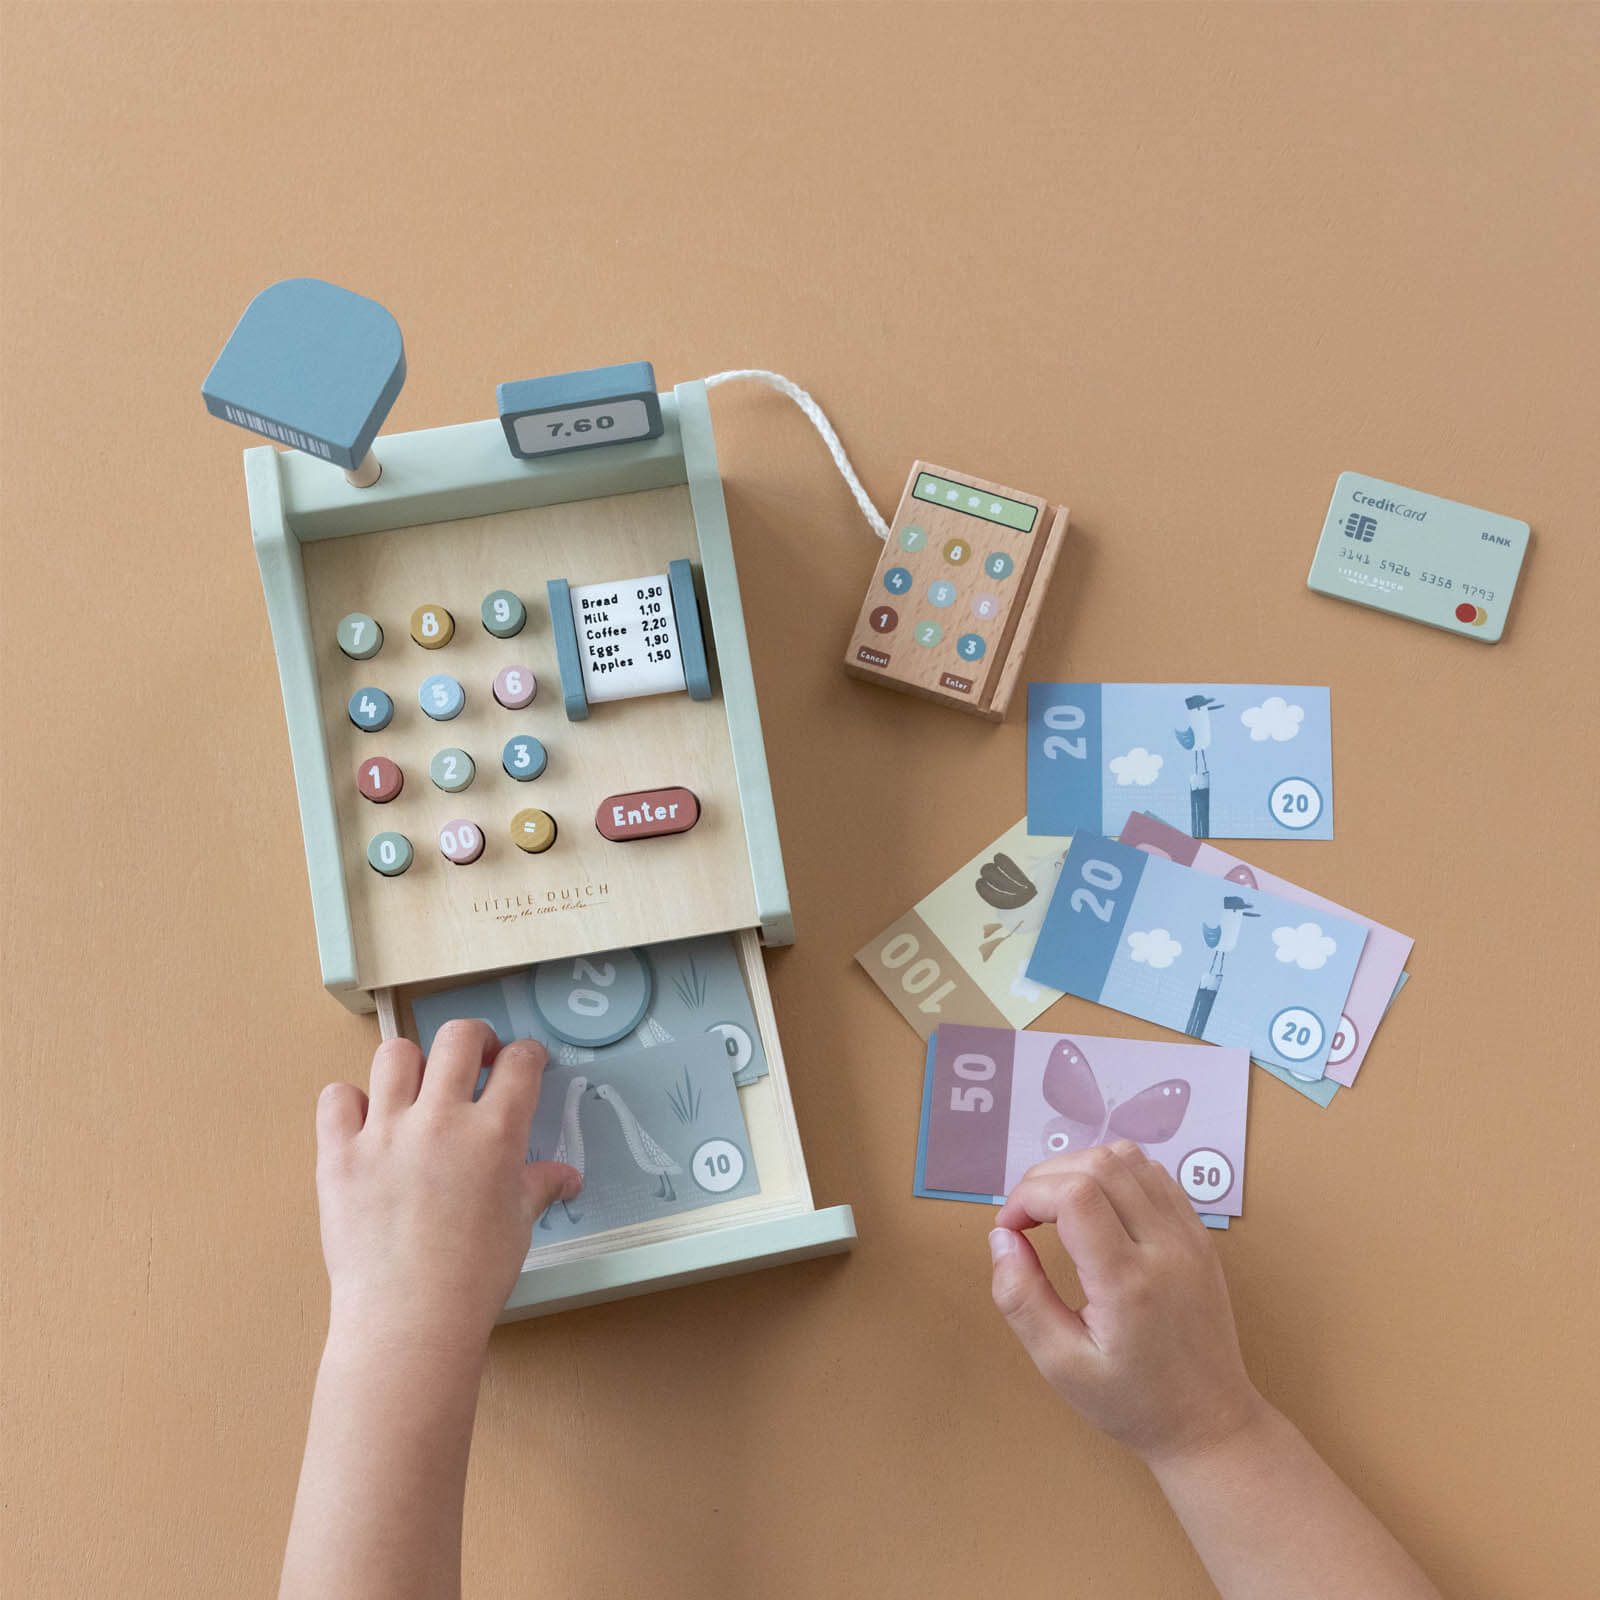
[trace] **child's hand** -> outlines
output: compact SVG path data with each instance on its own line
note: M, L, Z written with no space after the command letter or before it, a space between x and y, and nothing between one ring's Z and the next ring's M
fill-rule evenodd
M405 1039L381 1044L372 1062L370 1097L349 1084L329 1084L319 1099L317 1183L323 1247L331 1284L333 1329L359 1326L362 1339L458 1350L482 1348L513 1287L537 1217L555 1199L576 1195L582 1182L575 1168L550 1162L526 1164L526 1147L547 1053L537 1042L519 1041L500 1047L493 1030L481 1021L457 1020L441 1027L426 1065L420 1048ZM481 1067L493 1064L483 1095L472 1099Z
M1043 1375L1092 1423L1152 1461L1215 1445L1258 1417L1266 1406L1245 1373L1221 1266L1207 1230L1170 1174L1127 1141L1046 1160L1024 1175L999 1213L991 1239L994 1300ZM1051 1222L1077 1268L1086 1302L1078 1311L1066 1306L1046 1276L1025 1229Z

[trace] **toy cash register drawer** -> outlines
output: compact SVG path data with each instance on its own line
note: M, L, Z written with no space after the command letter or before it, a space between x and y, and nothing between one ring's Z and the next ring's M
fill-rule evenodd
M547 1218L506 1316L522 1316L846 1248L855 1236L849 1207L814 1210L759 949L794 936L739 595L704 385L690 384L635 400L634 437L601 449L524 455L506 446L538 437L495 419L381 438L381 476L342 474L311 454L263 447L245 452L250 511L286 708L324 986L354 1011L378 1010L384 1031L423 1033L431 996L485 984L501 996L514 1032L520 995L569 1020L571 1038L552 1035L552 1066L533 1141L547 1157L575 1129L615 1171L626 1146L641 1151L639 1193L617 1178L585 1213ZM579 1070L596 1052L592 1013L638 1013L634 1035L665 1002L694 999L712 946L723 977L735 962L749 1018L684 1019L610 1075ZM546 428L606 427L609 409L568 404ZM736 1049L715 1024L735 1025L765 1070L737 1082ZM640 1060L660 1056L646 1106Z

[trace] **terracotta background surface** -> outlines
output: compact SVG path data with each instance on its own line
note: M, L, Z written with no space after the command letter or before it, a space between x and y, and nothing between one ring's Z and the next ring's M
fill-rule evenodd
M785 370L820 397L886 510L918 455L1071 503L1074 525L1029 676L1329 682L1335 693L1338 841L1243 845L1248 856L1417 935L1413 975L1354 1091L1325 1113L1256 1074L1246 1220L1220 1241L1252 1371L1456 1596L1582 1596L1600 1569L1596 1239L1597 671L1596 7L1150 8L9 6L4 14L5 1592L19 1597L265 1594L275 1585L326 1304L311 1183L313 1096L330 1076L363 1076L376 1031L320 991L281 706L246 518L237 433L203 414L198 383L248 297L274 278L310 272L372 293L401 320L411 369L391 429L492 415L496 381L646 355L664 385L738 364ZM1140 1466L1057 1407L988 1304L984 1211L910 1197L921 1049L850 953L1023 811L1023 734L846 680L838 660L877 550L809 426L777 396L726 389L712 399L801 939L768 962L817 1199L857 1207L856 1254L525 1325L494 1338L472 1466L465 1559L471 1594L1200 1596L1206 1579ZM1349 467L1529 519L1536 535L1505 643L1489 648L1307 593L1303 580L1336 473ZM1143 1025L1067 1000L1045 1024L1149 1035Z

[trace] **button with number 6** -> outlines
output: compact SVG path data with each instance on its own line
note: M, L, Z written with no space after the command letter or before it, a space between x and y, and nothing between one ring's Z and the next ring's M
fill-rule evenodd
M377 732L387 727L393 718L394 708L391 698L382 690L370 685L357 690L350 700L348 707L349 718L355 726L365 732Z
M405 836L397 832L384 832L377 835L370 841L367 851L367 859L374 870L387 877L396 877L407 871L414 859L413 847Z
M441 829L438 837L441 852L449 862L460 865L469 864L477 860L484 850L485 837L482 831L474 822L464 819L448 821Z
M506 742L502 754L502 765L507 774L519 781L530 781L541 776L546 769L548 761L547 752L541 741L529 735L518 735Z
M537 680L531 669L521 665L511 665L500 669L493 682L493 694L496 701L505 708L515 710L523 709L534 701L537 693Z

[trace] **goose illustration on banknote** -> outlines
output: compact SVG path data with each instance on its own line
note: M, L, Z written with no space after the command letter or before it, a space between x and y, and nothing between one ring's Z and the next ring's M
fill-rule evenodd
M602 1083L594 1086L591 1093L609 1106L617 1118L630 1155L641 1172L659 1180L656 1198L668 1203L676 1202L677 1196L670 1180L673 1175L681 1175L682 1169L643 1125L614 1086Z
M583 1097L590 1081L581 1075L573 1078L567 1087L564 1099L560 1133L552 1160L573 1166L582 1178L585 1170L585 1150L581 1122L581 1109ZM566 1199L558 1201L570 1222L581 1221L581 1213L574 1212ZM547 1208L539 1220L539 1227L548 1229L551 1225L552 1206Z

